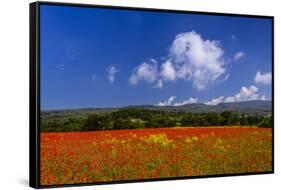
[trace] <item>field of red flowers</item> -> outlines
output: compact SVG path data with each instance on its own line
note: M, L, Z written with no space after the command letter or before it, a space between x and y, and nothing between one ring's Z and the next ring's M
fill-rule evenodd
M272 169L272 134L271 129L259 128L234 127L230 128L221 128L212 127L208 128L177 128L129 130L102 131L88 132L65 132L41 133L41 173L40 177L41 185L52 185L95 182L144 179L187 176L192 176L241 173L271 171Z

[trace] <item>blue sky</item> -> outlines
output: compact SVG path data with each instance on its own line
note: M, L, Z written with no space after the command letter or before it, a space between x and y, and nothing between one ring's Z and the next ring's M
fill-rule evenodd
M40 12L41 23L40 27L41 89L41 109L57 109L95 107L111 107L146 104L179 106L183 104L200 102L212 105L222 102L227 102L271 99L271 53L272 49L271 34L271 20L262 18L252 18L187 14L122 10L104 9L47 5L41 5Z

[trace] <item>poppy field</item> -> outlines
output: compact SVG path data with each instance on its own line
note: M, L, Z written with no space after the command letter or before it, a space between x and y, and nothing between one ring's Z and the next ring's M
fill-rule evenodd
M195 176L260 172L268 172L272 170L272 133L271 128L241 127L214 127L194 128L191 127L187 128L168 128L146 129L138 129L78 132L41 132L40 155L40 179L41 185L53 185L102 182L130 180L136 180L177 177L190 176Z

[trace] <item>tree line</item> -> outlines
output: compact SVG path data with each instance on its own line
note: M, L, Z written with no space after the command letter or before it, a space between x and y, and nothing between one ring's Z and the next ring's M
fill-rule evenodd
M126 108L128 109L123 109L110 113L94 113L85 118L74 118L70 117L49 119L43 118L41 120L41 131L49 132L70 131L84 131L107 130L133 129L154 128L181 127L197 127L220 126L232 126L236 125L243 126L255 126L268 128L272 127L272 118L271 114L265 115L256 115L240 114L230 111L224 111L220 113L215 112L203 113L188 113L179 111L175 112L161 111L143 109Z

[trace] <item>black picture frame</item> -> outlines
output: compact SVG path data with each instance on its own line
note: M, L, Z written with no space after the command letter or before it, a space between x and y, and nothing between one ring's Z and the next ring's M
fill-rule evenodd
M269 16L225 13L192 11L149 8L131 7L119 6L99 5L85 4L73 3L43 2L39 1L29 4L29 16L30 14L29 22L30 56L30 60L29 103L29 121L30 125L29 130L29 183L30 187L37 188L67 187L106 184L113 184L141 182L147 182L169 180L191 179L198 178L225 177L250 175L267 174L274 174L274 16ZM96 8L128 10L155 12L163 12L189 14L211 15L222 16L240 17L257 18L263 18L271 20L272 24L272 35L271 33L272 41L272 88L272 159L272 170L265 172L257 172L233 174L212 175L196 176L175 177L152 179L131 180L121 181L99 182L74 184L52 185L45 186L40 185L40 5L49 5L77 7Z

